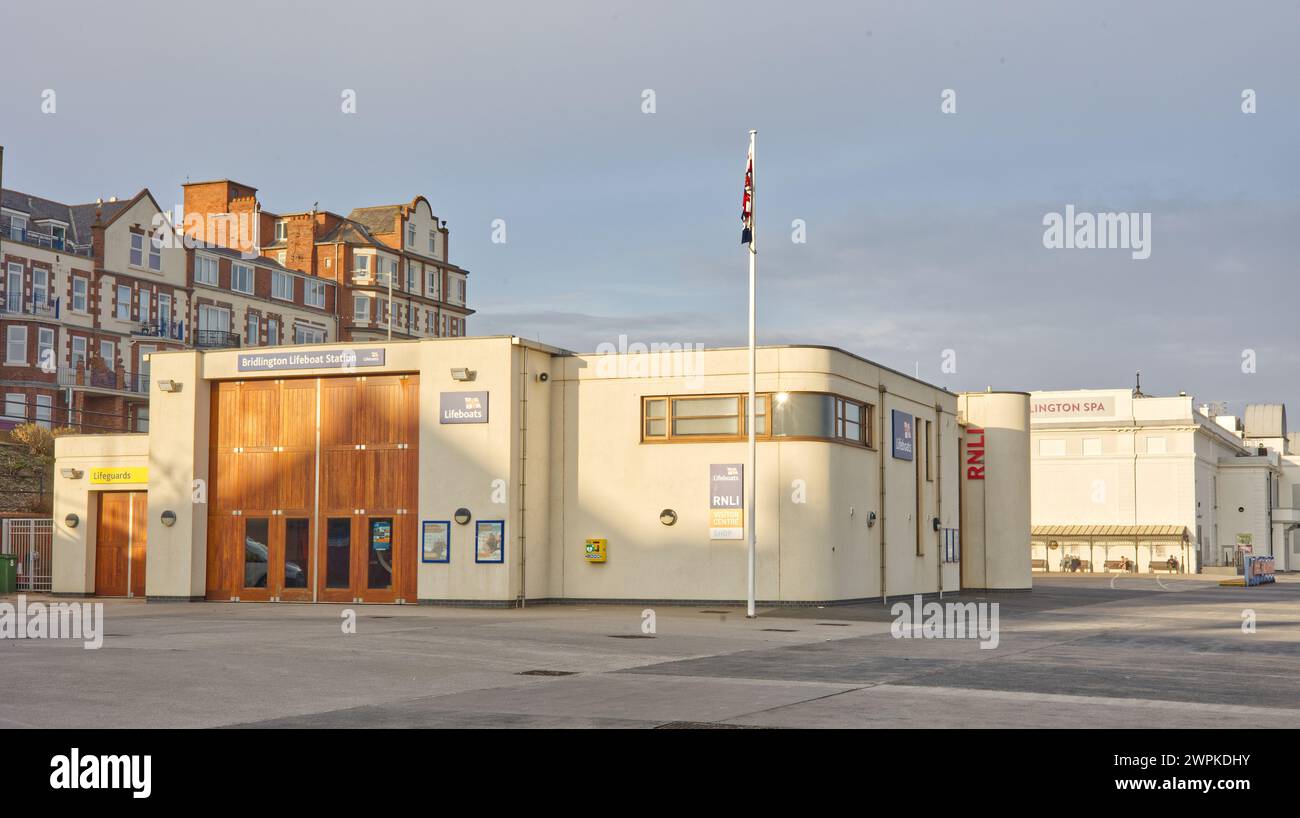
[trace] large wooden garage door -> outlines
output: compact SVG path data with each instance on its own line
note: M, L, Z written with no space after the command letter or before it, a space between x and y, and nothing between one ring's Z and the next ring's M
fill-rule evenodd
M390 602L415 599L418 376L400 375L224 382L213 384L207 594L209 599Z

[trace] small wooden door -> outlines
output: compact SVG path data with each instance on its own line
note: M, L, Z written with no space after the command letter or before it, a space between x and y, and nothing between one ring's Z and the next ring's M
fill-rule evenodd
M146 492L99 492L96 526L95 594L102 596L145 596L145 574L147 518Z

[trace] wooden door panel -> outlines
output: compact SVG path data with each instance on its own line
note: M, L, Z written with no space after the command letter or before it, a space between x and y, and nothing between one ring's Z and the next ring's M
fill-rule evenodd
M278 453L267 451L250 452L246 451L239 454L236 461L239 480L242 488L239 508L246 512L250 510L269 510L279 508L281 488L281 481L276 472Z
M396 376L390 377L369 377L361 383L361 417L359 442L372 446L386 446L404 442L405 422L403 407L403 384Z
M280 400L280 384L274 381L258 381L239 384L240 426L239 446L246 449L253 448L268 448L276 445L281 431Z
M131 594L138 597L145 597L146 590L147 522L147 492L131 492L129 496L131 505L130 550L130 576Z
M233 594L235 585L232 570L232 559L233 543L237 535L237 524L241 518L228 514L223 515L211 514L209 518L208 530L206 596L210 600L228 601Z
M343 449L345 450L321 451L321 485L320 500L322 513L342 512L350 514L354 508L358 508L363 496L361 482L365 477L366 450Z
M317 381L313 379L283 381L280 403L281 412L279 438L276 445L292 450L314 451L316 444L316 399Z
M357 378L345 377L321 379L321 448L356 445L359 441L361 419L358 415Z
M98 499L96 531L95 594L109 596L124 596L128 593L127 566L130 530L131 494L122 492L100 492Z
M239 494L238 463L239 455L231 451L213 450L210 454L210 478L208 482L208 492L209 514L232 511L239 508L240 500Z
M417 535L417 517L413 512L401 516L404 535L398 544L400 548L397 555L399 571L399 596L407 602L414 603L418 599L417 576L419 561Z
M275 454L273 460L274 475L278 492L278 504L274 508L302 511L309 511L314 503L314 474L315 460L314 453L309 451L283 451Z
M409 498L406 489L406 473L409 459L407 450L367 450L363 452L365 465L364 482L360 487L361 495L365 501L362 507L370 511L394 511L399 508L409 508Z
M239 398L238 383L226 382L213 383L213 408L211 414L213 425L211 443L217 449L233 449L239 445L239 427L238 423L239 409L238 402Z

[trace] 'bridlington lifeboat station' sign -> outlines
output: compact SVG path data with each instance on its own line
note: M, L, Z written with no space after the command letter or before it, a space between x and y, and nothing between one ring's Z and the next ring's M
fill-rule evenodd
M365 349L347 349L308 350L304 351L241 353L238 358L238 371L272 371L314 369L349 369L357 367L383 366L385 362L385 348Z

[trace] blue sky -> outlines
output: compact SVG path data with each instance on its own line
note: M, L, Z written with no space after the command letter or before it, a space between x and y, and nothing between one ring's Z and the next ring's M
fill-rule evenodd
M739 239L738 211L747 131L759 128L760 343L830 343L955 389L1128 386L1137 368L1151 393L1189 392L1206 401L1300 403L1298 290L1300 8L1292 3L1091 2L689 3L247 3L218 4L41 3L6 8L0 112L6 187L77 202L150 188L169 207L184 180L229 177L254 185L268 210L349 209L427 196L451 228L451 258L470 270L473 333L511 332L582 351L619 339L732 345L744 342L746 260ZM1121 250L1046 250L1042 217L1069 204L1080 210L1152 213L1152 255L1142 262ZM342 89L357 91L357 114L340 113ZM57 113L40 112L42 90L57 91ZM957 113L940 113L940 93L955 90ZM1241 113L1241 93L1257 93L1257 114ZM956 351L956 373L939 371L944 349ZM507 223L506 244L491 242L493 219ZM807 224L807 243L790 241L795 218ZM1257 372L1240 371L1245 349L1256 351ZM642 113L643 90L655 91L656 113Z

